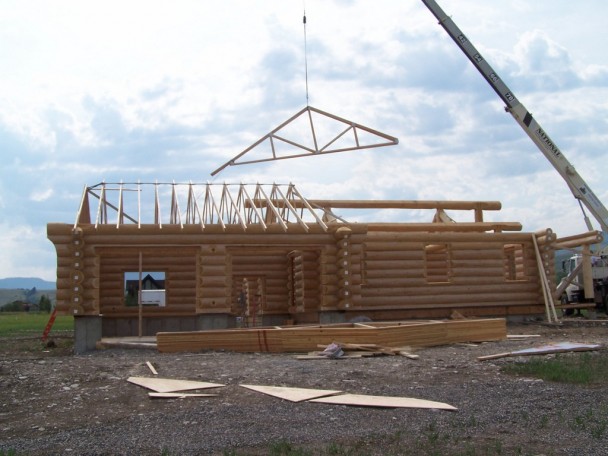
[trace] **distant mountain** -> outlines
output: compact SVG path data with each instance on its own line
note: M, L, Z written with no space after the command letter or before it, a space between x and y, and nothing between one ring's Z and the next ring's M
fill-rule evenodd
M14 277L8 278L0 279L0 289L27 289L29 290L35 287L38 290L56 290L56 283L48 281L38 278L33 278Z

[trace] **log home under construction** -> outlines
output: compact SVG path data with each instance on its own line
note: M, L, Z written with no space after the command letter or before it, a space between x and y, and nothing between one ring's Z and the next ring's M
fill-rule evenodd
M153 335L161 331L186 331L247 326L344 322L361 315L375 320L436 319L448 317L455 311L465 316L519 316L545 313L544 280L553 291L555 234L549 229L534 233L524 233L519 222L484 222L484 212L501 210L500 202L307 200L294 185L256 185L152 183L103 183L85 188L74 224L49 223L46 230L57 251L57 309L76 316L76 340L90 350L100 337ZM364 211L383 209L429 211L428 223L383 223L349 222L336 214L339 210ZM455 222L445 211L465 211L469 222Z

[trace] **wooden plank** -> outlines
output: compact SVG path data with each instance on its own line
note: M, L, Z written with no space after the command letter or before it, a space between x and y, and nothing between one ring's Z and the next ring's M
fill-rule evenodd
M242 387L265 394L269 395L294 402L299 402L322 397L329 396L341 393L343 391L335 390L330 390L314 389L290 387L270 386L256 385L240 384Z
M150 398L175 398L198 397L214 397L218 396L217 394L195 393L190 393L168 392L150 392L148 394Z
M158 375L158 373L154 367L151 362L147 361L146 360L146 364L152 373L152 374L157 375Z
M513 340L530 338L534 338L541 337L541 336L537 334L533 334L527 335L525 334L521 335L517 335L513 334L515 335L507 335L507 339L509 340Z
M217 387L226 386L222 384L187 380L160 378L136 377L130 377L126 380L129 382L157 392L172 392L189 390L213 388Z
M551 344L539 347L535 347L521 350L478 357L477 360L482 361L502 358L506 357L525 356L542 355L568 352L591 351L601 348L599 344L587 344L567 342L560 342L562 343Z
M303 360L330 360L351 359L355 358L359 359L364 357L368 357L375 356L377 353L369 352L346 352L342 355L336 358L331 358L325 355L319 354L322 352L316 352L311 354L303 355L296 355L294 359Z
M344 394L342 395L312 399L308 402L322 403L340 405L346 405L370 407L397 408L412 408L437 409L454 411L458 408L445 403L413 398L388 396L378 396L354 394Z

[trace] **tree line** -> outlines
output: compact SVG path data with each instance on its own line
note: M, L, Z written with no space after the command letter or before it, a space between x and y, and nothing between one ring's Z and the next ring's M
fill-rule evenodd
M46 295L42 295L39 299L37 303L35 302L33 303L28 300L27 301L21 300L16 300L6 304L0 308L0 312L25 312L34 311L45 312L50 313L53 307L51 300Z

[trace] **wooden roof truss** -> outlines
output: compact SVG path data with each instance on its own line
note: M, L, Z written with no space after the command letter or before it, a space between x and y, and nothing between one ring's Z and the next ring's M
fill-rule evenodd
M500 210L500 203L493 201L429 201L355 200L307 200L293 184L246 184L149 183L101 183L84 189L74 227L93 224L96 228L102 225L114 225L117 229L125 225L155 225L162 229L164 225L183 227L187 225L199 225L202 231L212 226L223 230L239 228L244 231L255 225L266 231L272 226L286 232L292 227L299 226L299 231L309 232L311 224L317 225L327 232L329 223L349 223L334 213L334 209L422 209L435 210L432 223L367 223L370 231L496 231L521 231L522 225L516 222L484 222L483 211ZM448 215L445 210L473 211L474 222L457 222Z
M256 163L292 158L388 146L398 144L397 138L326 112L310 106L307 106L214 171L210 175L215 175L228 166ZM247 159L242 157L249 153Z
M209 225L218 225L224 230L230 225L240 226L244 232L250 225L260 225L265 231L271 225L278 225L286 232L291 224L296 224L308 232L310 223L318 224L326 231L327 227L322 218L293 185L234 184L156 183L109 183L103 182L91 187L85 187L74 226L93 223L96 228L101 225L113 224L118 228L126 224L154 224L161 228L164 224L181 226L198 224L203 231ZM168 219L163 218L163 205L168 200ZM90 198L97 200L97 206L91 205ZM94 222L91 212L94 207ZM150 218L145 216L152 213Z

